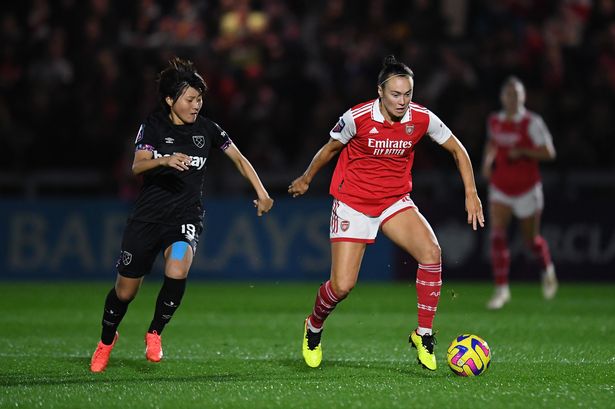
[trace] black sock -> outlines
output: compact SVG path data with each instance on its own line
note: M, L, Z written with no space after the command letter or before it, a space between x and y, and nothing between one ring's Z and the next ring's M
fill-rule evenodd
M112 288L106 297L102 322L102 328L101 341L106 345L110 345L112 344L118 327L126 312L130 302L121 301L117 296L115 288Z
M186 279L174 279L165 276L163 285L158 296L154 316L148 331L151 333L155 331L160 335L165 327L180 304L186 287Z

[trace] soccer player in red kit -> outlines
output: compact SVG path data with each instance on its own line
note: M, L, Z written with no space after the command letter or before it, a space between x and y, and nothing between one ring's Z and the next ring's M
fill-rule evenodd
M490 244L492 265L495 284L494 294L487 304L488 309L500 309L510 300L509 277L510 255L507 240L507 231L513 215L519 219L524 243L539 261L542 272L543 295L545 299L553 299L557 290L557 281L547 242L540 234L540 221L544 201L538 161L553 160L556 155L551 136L541 116L525 109L525 87L517 77L510 77L503 83L500 98L504 110L489 115L487 126L488 140L483 158L482 173L489 183Z
M291 183L288 190L293 197L304 195L317 172L339 152L339 158L330 184L330 193L334 198L331 216L330 231L332 262L330 277L319 289L312 312L305 320L302 344L303 356L308 366L318 368L322 359L321 339L324 321L339 302L345 298L356 284L361 263L367 244L374 242L379 229L396 244L415 258L419 262L416 280L418 316L418 327L410 334L409 341L417 350L419 364L433 371L437 367L434 351L435 341L432 326L440 294L442 265L440 247L431 226L418 210L411 198L412 182L411 172L415 147L424 135L428 135L453 155L464 183L467 221L475 228L485 225L481 202L477 194L471 162L465 149L444 123L428 109L411 102L414 85L413 71L390 55L385 60L378 77L377 91L380 98L359 104L344 113L330 133L330 139L316 154L305 172Z

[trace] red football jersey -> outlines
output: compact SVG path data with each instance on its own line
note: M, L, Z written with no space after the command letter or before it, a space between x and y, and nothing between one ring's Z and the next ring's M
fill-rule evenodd
M437 143L442 144L451 136L451 131L436 115L424 107L411 102L409 108L401 121L391 124L385 121L379 107L379 100L375 99L355 106L344 113L330 133L331 138L338 140L346 145L340 153L330 186L330 194L354 209L370 216L378 216L388 207L412 190L412 181L411 172L416 145L426 133Z
M552 143L552 137L541 117L537 114L527 110L524 110L511 119L507 119L504 112L493 113L488 117L487 130L489 141L496 149L496 156L490 182L498 189L509 195L517 195L525 193L534 187L541 179L537 160L525 157L513 160L508 157L508 151L512 148L534 148Z

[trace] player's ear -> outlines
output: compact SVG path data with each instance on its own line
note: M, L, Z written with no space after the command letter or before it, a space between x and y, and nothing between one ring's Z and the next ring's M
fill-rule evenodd
M169 96L168 95L165 99L165 101L169 107L172 107L173 105L173 99Z
M382 86L379 85L378 88L378 94L381 99L383 96L383 91Z

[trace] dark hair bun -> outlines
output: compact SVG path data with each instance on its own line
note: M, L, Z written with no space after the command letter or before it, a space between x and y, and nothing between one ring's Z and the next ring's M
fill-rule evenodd
M386 56L383 62L383 67L384 67L397 64L398 63L394 55L390 55Z

